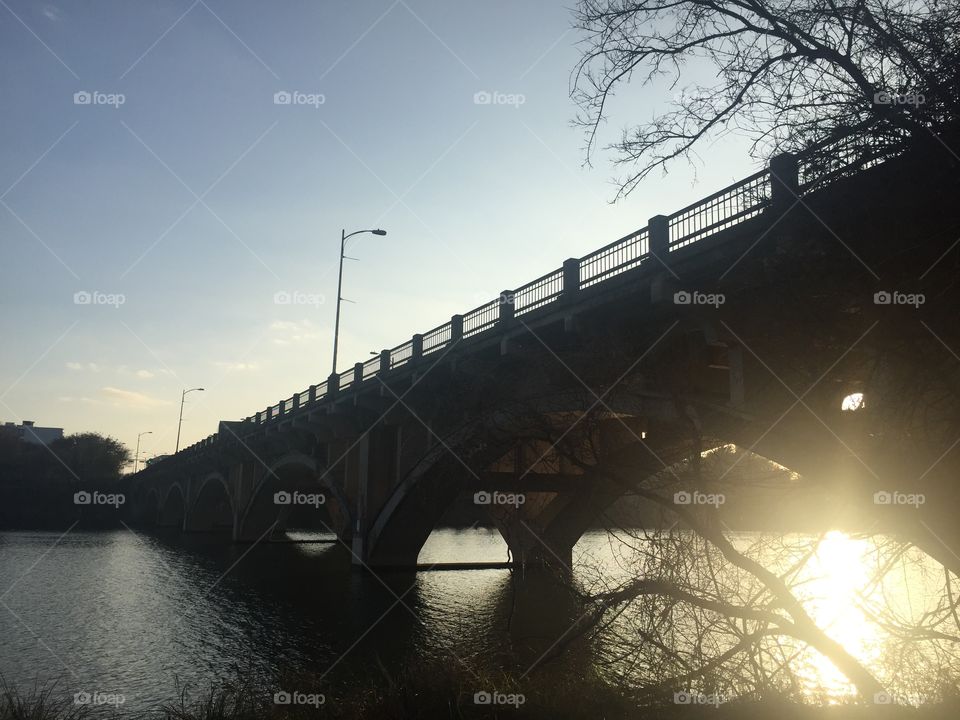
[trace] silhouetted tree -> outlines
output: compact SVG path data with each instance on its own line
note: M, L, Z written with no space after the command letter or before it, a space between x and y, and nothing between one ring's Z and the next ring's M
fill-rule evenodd
M598 127L608 116L611 97L634 79L646 84L665 81L676 95L670 108L648 121L626 129L612 148L630 171L620 182L622 195L631 192L651 171L690 154L706 141L731 131L752 138L754 153L797 151L831 139L849 137L853 154L865 161L888 149L911 145L950 144L956 135L960 89L960 4L946 0L580 0L576 17L578 27L586 33L585 50L574 74L574 96L583 111L577 121L587 129L587 161L595 151ZM715 79L708 84L694 84L687 79L693 70Z

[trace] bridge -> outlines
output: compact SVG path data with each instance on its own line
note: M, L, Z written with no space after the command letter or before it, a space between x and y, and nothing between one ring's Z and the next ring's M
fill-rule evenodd
M864 499L879 491L924 491L928 504L908 516L894 508L869 508L956 570L960 540L950 509L957 506L957 398L952 393L955 312L954 267L957 227L955 164L878 147L866 158L847 140L808 154L775 156L763 170L669 215L652 216L646 226L444 323L241 420L221 422L216 433L133 476L132 505L139 523L191 532L220 530L239 543L279 538L297 514L322 509L333 533L349 548L354 563L368 567L411 567L437 521L456 498L473 493L500 530L516 562L569 565L573 546L602 511L626 491L600 467L618 468L639 481L730 443L752 450L833 489L844 501ZM904 341L935 360L948 401L894 390L902 378L916 377L916 364L895 354ZM868 398L863 411L842 413L842 399L857 391ZM910 290L927 293L922 310L895 301ZM916 400L938 431L917 426Z

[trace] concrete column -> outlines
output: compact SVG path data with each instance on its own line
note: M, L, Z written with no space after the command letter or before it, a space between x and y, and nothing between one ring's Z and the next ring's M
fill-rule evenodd
M648 219L648 232L649 252L664 265L668 265L670 240L669 237L669 220L667 216L661 215L657 215Z
M794 204L799 196L799 181L798 164L796 156L790 153L783 153L770 158L769 167L771 178L771 205L775 212L778 208L782 212Z
M514 294L513 290L505 290L500 293L499 316L499 323L504 324L508 323L514 318L515 314Z
M350 458L356 463L357 490L356 513L356 523L353 536L354 564L368 560L367 534L393 490L397 479L398 451L398 426L380 425L370 429L356 444Z
M563 299L570 301L575 299L579 293L580 289L580 260L577 258L571 258L564 261L562 268L563 286Z

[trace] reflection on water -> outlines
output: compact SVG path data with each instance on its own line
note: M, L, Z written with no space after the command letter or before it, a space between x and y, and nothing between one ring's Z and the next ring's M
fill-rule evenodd
M379 578L351 569L347 552L330 543L231 545L212 538L161 539L120 530L112 533L70 533L61 538L51 533L0 533L0 637L0 675L20 687L57 678L65 695L82 689L124 693L127 711L173 700L179 683L195 689L240 674L267 682L279 672L294 668L322 674L336 665L367 672L374 657L387 664L411 657L469 657L511 649L516 668L566 628L574 614L552 590L525 589L519 597L507 570L483 570L392 574ZM920 614L936 596L936 567L904 561L901 576L869 588L875 542L830 533L797 577L801 596L815 620L863 662L872 667L879 663L885 650L876 626L863 615L881 598L896 614ZM437 530L421 553L420 562L505 560L506 549L498 533L488 530ZM600 532L586 535L576 547L581 582L591 582L591 566L599 564L611 575L622 572L622 546ZM835 699L853 691L842 675L820 656L807 652L802 671L805 683Z

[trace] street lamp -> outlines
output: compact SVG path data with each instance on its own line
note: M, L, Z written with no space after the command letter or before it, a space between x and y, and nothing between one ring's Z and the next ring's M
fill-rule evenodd
M340 254L337 299L333 353L332 373L336 374L340 315L343 266L343 261L345 258L345 244L347 239L355 235L365 233L369 233L380 236L386 236L386 230L378 229L371 230L362 230L354 232L348 235L342 229L341 250Z
M143 435L148 434L152 434L152 431L145 431L137 434L137 442L135 456L135 461L134 474L137 472L138 466L139 455L140 439Z
M182 424L182 418L185 396L187 393L195 391L204 391L204 388L198 387L199 388L184 389L182 393L180 413L177 436L175 454L179 449L180 432Z

